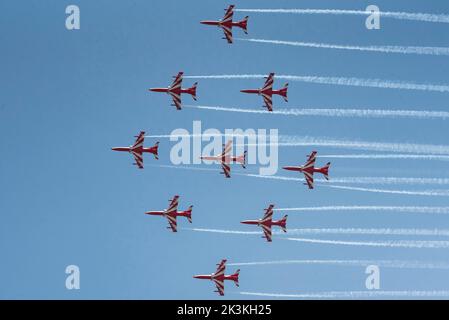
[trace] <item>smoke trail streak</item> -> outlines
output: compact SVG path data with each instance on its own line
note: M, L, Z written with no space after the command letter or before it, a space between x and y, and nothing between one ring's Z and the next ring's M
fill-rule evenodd
M346 15L367 16L373 13L369 11L355 10L321 9L234 9L235 12L272 13L297 14L309 14L338 15ZM442 23L449 23L449 15L443 14L416 13L402 12L390 12L386 11L384 12L380 11L379 14L381 17L385 17L402 20L417 21L425 22Z
M324 158L347 159L403 159L424 160L436 160L447 161L449 160L449 156L440 155L423 155L401 154L344 154L340 155L320 155L320 158Z
M273 210L278 211L283 211L292 212L293 211L302 212L332 211L384 211L415 213L441 214L449 214L449 207L429 207L421 206L423 207L411 206L322 206L320 207L308 207L286 208L278 208Z
M445 47L432 47L410 46L395 46L391 45L373 46L340 45L324 43L303 42L293 41L272 40L262 39L256 39L252 38L248 39L242 38L236 38L235 40L259 43L294 46L299 47L320 48L325 49L348 50L371 52L388 53L408 54L425 55L435 55L439 56L442 55L446 56L449 55L449 48Z
M449 146L445 145L414 144L410 143L371 142L352 140L342 140L310 137L306 136L279 136L280 141L279 146L289 147L306 146L315 146L339 148L374 151L387 152L398 152L420 154L445 155L449 155Z
M430 262L412 261L390 260L279 260L275 261L266 261L246 262L228 263L228 266L253 266L276 265L288 265L290 264L307 265L311 264L316 265L320 265L353 266L361 266L376 265L380 267L407 269L449 269L449 264L442 262Z
M351 291L343 292L345 291L333 292L306 293L296 294L274 293L250 292L239 292L239 294L263 297L280 298L293 298L316 299L334 299L338 298L347 299L373 298L394 297L426 298L445 297L449 297L449 291L385 291L373 290L371 291Z
M377 241L354 241L332 240L319 239L301 238L281 238L279 239L301 242L305 243L324 244L338 245L355 246L383 247L398 248L431 248L429 249L448 248L449 246L449 241L435 241L403 240Z
M405 195L409 195L432 196L449 196L449 190L426 190L420 191L398 190L379 189L371 188L352 187L348 186L326 185L322 184L321 186L338 189L354 191L370 192L377 193L398 194Z
M283 231L273 230L273 235L297 235L320 234L333 234L356 235L394 235L417 236L440 236L442 237L449 236L449 230L443 229L402 229L380 228L369 228L371 229L363 228L303 228L301 229L288 229L288 233L284 233ZM183 228L186 230L199 232L246 235L258 235L262 233L261 231L249 231L229 230L205 228Z
M264 114L273 115L296 116L312 116L335 117L348 117L371 118L398 118L402 117L406 118L429 119L449 119L449 112L439 111L425 111L403 110L364 109L325 108L304 108L296 107L289 109L276 109L271 112L258 109L245 109L230 107L196 105L186 105L185 107L198 109L242 113Z
M427 84L411 83L393 80L369 79L350 77L335 77L313 76L278 75L274 76L279 79L319 84L365 87L391 89L415 90L424 91L445 92L449 92L449 85L441 84ZM202 75L186 76L183 78L198 79L262 79L267 75L257 74L236 74L232 75Z

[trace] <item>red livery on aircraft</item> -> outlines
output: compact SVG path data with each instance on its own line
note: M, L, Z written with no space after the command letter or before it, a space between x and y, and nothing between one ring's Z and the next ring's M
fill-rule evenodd
M308 157L308 159L305 165L303 166L287 166L282 168L286 170L302 172L304 174L306 181L305 185L308 185L309 189L313 189L314 187L314 176L313 178L314 173L319 173L323 174L326 180L329 180L328 173L329 168L331 163L329 161L324 167L320 168L316 168L315 165L317 151L313 151Z
M167 218L169 223L168 229L172 229L173 232L177 232L177 217L186 217L189 222L192 223L192 210L193 206L189 206L187 210L183 211L178 211L178 205L179 195L174 195L173 199L169 200L170 204L168 208L162 211L148 211L144 213L150 215L162 216Z
M133 164L137 166L140 170L144 168L143 163L143 153L152 153L157 160L158 158L158 151L159 141L154 146L147 148L143 147L145 131L141 131L138 136L134 136L137 138L134 144L129 147L115 147L111 150L118 151L122 151L131 153L134 157L135 162Z
M183 72L179 72L178 75L173 77L175 79L172 84L172 85L166 88L151 88L148 90L155 92L164 92L172 96L173 101L172 105L176 107L178 111L182 109L181 94L184 93L190 94L194 100L197 100L196 95L197 82L194 83L192 87L188 88L182 88Z
M249 220L241 221L242 224L247 224L260 226L263 230L264 234L263 238L267 238L265 239L269 242L273 241L272 240L272 226L277 226L281 227L284 232L287 232L286 227L287 215L285 215L282 219L277 221L273 220L272 221L273 211L274 205L272 204L267 208L265 209L265 213L262 219L256 220Z
M205 20L200 22L201 24L218 26L218 27L222 28L225 36L223 39L227 39L228 43L233 43L233 39L232 28L237 27L241 28L247 35L247 29L248 15L242 20L237 22L233 22L233 13L234 5L230 5L227 10L225 9L226 12L222 20L216 21Z
M221 154L216 156L203 156L199 159L207 160L216 161L220 162L223 170L220 174L224 174L226 178L231 178L230 171L231 171L230 164L233 163L240 163L244 169L246 166L246 160L247 150L242 155L238 156L231 156L232 146L232 140L229 140L226 145L223 145L223 150Z
M215 284L217 289L215 292L222 296L224 295L224 281L226 280L230 280L234 281L235 285L239 287L239 274L240 270L238 269L234 274L230 275L225 275L225 265L227 260L223 259L217 266L218 266L216 272L212 274L208 275L195 275L194 278L199 279L207 279L213 281Z
M279 95L283 97L286 102L288 102L287 94L288 84L287 82L282 89L277 90L273 90L274 74L275 73L270 73L266 79L266 81L263 87L259 89L249 89L241 90L241 92L245 93L256 94L261 95L263 98L265 103L265 107L269 110L267 111L273 111L273 108L272 95Z

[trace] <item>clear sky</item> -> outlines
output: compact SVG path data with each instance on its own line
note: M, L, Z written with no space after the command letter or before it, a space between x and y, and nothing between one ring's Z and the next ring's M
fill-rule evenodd
M448 120L384 119L270 116L187 109L176 111L167 95L147 92L148 87L165 86L180 69L187 75L228 74L286 74L389 79L420 83L449 84L449 61L447 56L389 54L292 47L243 42L228 45L217 28L198 24L200 20L221 18L229 2L219 1L26 1L1 1L0 6L0 135L2 150L0 169L0 298L23 298L216 299L213 283L192 279L193 274L213 272L220 259L227 258L229 262L305 259L419 260L425 262L449 262L448 249L421 249L313 244L282 240L276 236L270 245L258 236L202 233L181 229L195 227L250 231L258 229L238 224L242 219L260 218L269 202L281 207L352 205L408 206L449 206L448 198L340 190L322 186L310 191L300 183L236 176L226 180L216 172L169 169L151 165L168 164L171 142L161 138L159 162L146 154L144 170L136 170L129 155L111 152L110 147L132 144L134 135L143 129L149 134L167 134L177 128L191 129L193 120L201 120L204 128L278 128L280 134L351 140L448 145ZM299 15L250 13L248 37L236 28L233 36L270 39L357 45L449 46L449 24L383 19L381 30L367 30L362 16ZM240 289L226 282L227 298L249 298L238 291L293 293L365 290L365 268L322 265L241 266ZM275 108L298 107L342 107L447 111L449 93L353 87L290 82L288 104L275 96ZM289 212L288 228L366 228L449 229L447 215L382 212ZM332 159L331 178L360 177L449 178L448 161ZM199 80L198 104L256 109L262 104L260 98L239 93L240 89L261 86L261 80L203 80ZM449 290L448 270L381 268L381 290ZM334 8L363 10L373 1L278 1L233 1L240 8ZM144 216L146 210L163 210L175 193L180 195L180 210L193 203L193 225L180 218L178 234L170 233L163 218ZM444 1L375 1L381 10L449 14L449 4ZM279 165L301 165L312 148L323 154L370 153L366 151L313 146L280 148ZM364 235L306 235L297 237L353 241L422 240L448 240L443 237ZM76 3L81 9L81 30L69 31L65 28L65 7ZM65 289L65 268L72 263L81 268L81 290ZM423 190L446 189L445 185L361 185L370 188L402 190ZM278 172L282 176L300 177L293 172ZM185 104L194 104L189 96L182 96ZM242 18L247 14L237 11L235 18ZM152 145L157 139L146 139L146 145ZM258 166L250 166L247 172L256 172ZM193 84L193 79L185 79L184 85ZM275 86L283 85L284 80L275 80ZM318 158L317 165L328 161Z

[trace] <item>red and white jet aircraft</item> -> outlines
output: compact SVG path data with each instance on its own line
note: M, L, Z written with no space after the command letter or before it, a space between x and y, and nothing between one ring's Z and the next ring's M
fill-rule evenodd
M215 292L219 293L219 295L223 296L224 294L224 281L226 280L230 280L234 281L235 285L239 287L239 275L240 269L237 270L234 274L230 275L225 275L225 264L227 260L223 259L217 266L218 266L216 272L212 274L208 275L195 275L194 278L199 279L207 279L213 281L215 284L217 289Z
M226 145L223 145L223 150L221 154L216 156L203 156L199 159L206 160L217 161L221 163L223 171L220 173L225 175L226 179L231 177L230 172L231 171L230 166L231 163L240 163L244 169L246 166L246 160L247 150L242 155L238 156L231 156L232 146L232 140L229 140Z
M272 226L277 226L281 227L284 232L287 232L286 227L286 223L288 215L286 215L280 220L276 221L272 220L273 213L273 209L274 205L272 204L267 208L265 209L265 213L263 218L258 220L249 220L241 221L241 223L245 224L256 225L262 227L264 234L263 238L266 238L268 242L272 242Z
M273 108L272 95L279 95L283 97L286 102L288 102L287 95L288 83L286 83L282 89L277 90L273 90L274 74L275 73L270 73L266 79L266 81L263 87L259 89L248 89L242 90L240 91L244 93L257 94L262 96L264 100L265 106L268 110L269 111L273 111Z
M314 187L314 180L313 175L315 172L323 174L326 180L329 180L328 173L329 168L331 163L329 161L324 167L320 168L316 168L315 165L317 151L313 151L308 157L308 159L305 165L303 166L290 166L284 167L282 168L286 170L302 172L304 175L307 183L303 183L308 185L309 189L313 189Z
M195 101L197 100L196 95L197 82L194 83L192 87L188 88L182 88L183 72L179 72L178 75L173 77L175 79L172 84L172 85L166 88L150 88L149 91L158 92L164 92L171 95L173 100L173 104L171 104L177 108L177 110L181 110L182 106L181 98L181 94L184 93L190 94Z
M226 12L222 20L216 21L212 21L208 20L199 22L202 24L209 25L214 25L222 28L225 36L223 39L227 39L228 43L233 43L233 39L232 30L233 27L240 27L247 35L247 29L248 15L242 20L237 22L233 22L233 13L234 5L230 5L227 10L225 9Z
M179 196L175 195L170 201L170 205L166 210L160 211L148 211L144 213L150 215L162 216L167 218L169 223L168 229L172 229L173 232L177 232L177 217L186 217L189 222L192 223L192 210L193 206L189 206L187 210L183 211L178 211L178 204Z
M155 159L158 159L158 150L159 142L155 142L157 143L152 147L146 148L143 147L145 131L141 131L138 136L134 136L137 138L134 144L129 147L116 147L112 148L112 150L117 151L123 151L131 153L134 157L135 162L132 164L137 165L139 169L143 169L144 168L143 163L143 153L151 153L154 155Z

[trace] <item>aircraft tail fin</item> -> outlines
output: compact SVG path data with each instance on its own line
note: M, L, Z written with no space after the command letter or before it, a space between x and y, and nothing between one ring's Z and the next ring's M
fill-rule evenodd
M239 287L239 275L240 269L237 269L235 273L232 275L232 279L237 287Z
M329 179L328 173L329 169L331 163L329 162L322 168L322 172L326 180L330 180Z
M197 98L196 95L196 91L198 83L199 82L195 82L191 88L189 88L189 95L190 93L192 97L196 102Z
M154 146L153 149L154 147L154 156L157 161L159 159L158 154L159 141L157 141Z
M280 221L280 226L284 232L287 232L286 225L288 215L285 215Z
M192 211L193 205L191 205L191 207L190 205L186 211L186 217L190 224L191 222L192 224Z
M243 30L245 34L248 34L247 29L247 25L249 17L250 16L246 16L243 20L239 22L239 25Z
M288 88L288 83L286 83L282 89L280 91L280 95L284 98L285 102L288 102L287 92Z

